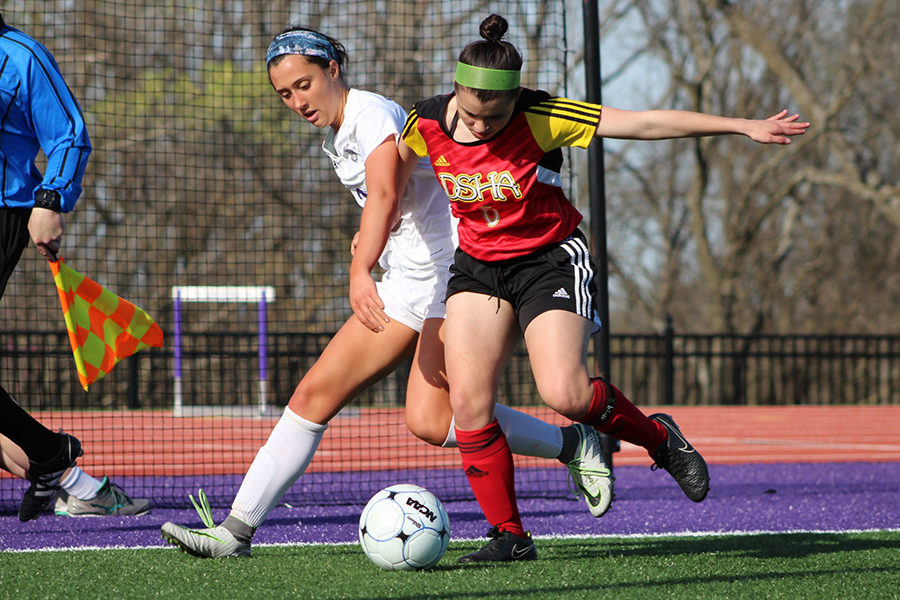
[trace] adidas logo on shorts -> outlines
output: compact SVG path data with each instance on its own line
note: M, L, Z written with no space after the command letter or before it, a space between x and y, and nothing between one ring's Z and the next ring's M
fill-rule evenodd
M570 295L568 294L564 288L559 288L552 296L552 297L557 298L570 299Z

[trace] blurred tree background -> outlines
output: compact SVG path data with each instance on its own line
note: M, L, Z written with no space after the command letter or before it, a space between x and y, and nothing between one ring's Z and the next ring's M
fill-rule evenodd
M600 2L605 103L622 108L674 108L760 118L786 108L813 123L808 134L787 147L763 147L736 136L664 142L605 142L613 323L615 331L658 331L669 313L682 331L741 333L883 332L900 330L900 222L898 114L900 4L887 0L853 0L823 3L815 0L609 0ZM351 50L350 84L385 93L408 107L418 98L448 90L454 53L477 34L477 21L490 10L506 11L512 22L510 37L527 56L524 82L561 94L582 89L579 6L542 1L522 8L424 2L271 2L253 9L238 1L153 3L40 1L5 3L6 21L42 39L55 53L88 118L95 149L81 203L70 219L65 253L87 272L109 274L105 284L166 316L174 283L234 283L236 271L244 284L276 283L280 299L294 299L289 310L292 327L330 331L346 316L347 243L358 223L358 209L343 195L319 149L321 134L285 111L267 84L262 58L268 38L295 21L334 32ZM215 329L242 326L231 307L198 307L205 315L195 325ZM4 321L48 322L12 299L4 303ZM10 294L34 297L33 285L46 286L42 268L35 279L17 275ZM586 215L586 177L574 177L575 200Z
M883 333L900 331L900 192L900 119L895 105L900 86L900 3L884 0L817 1L813 0L645 0L601 2L604 103L624 109L673 108L765 119L784 108L813 124L807 134L785 147L761 146L735 136L650 143L605 141L612 324L613 332L662 331L667 313L672 315L679 331L727 333Z
M334 332L350 313L346 293L350 241L358 226L360 209L338 182L320 146L325 133L307 125L285 108L269 84L263 61L270 38L294 23L317 28L343 41L351 54L346 77L351 86L382 93L409 107L417 100L450 89L456 52L478 35L478 23L487 13L480 3L392 2L269 2L253 6L239 0L162 2L45 0L5 3L5 21L39 39L53 51L87 118L94 149L78 208L69 216L63 254L73 266L150 311L162 323L171 323L173 285L276 285L278 297L270 316L275 330ZM515 40L530 56L527 79L562 94L565 83L564 8L561 2L540 1L506 6ZM42 330L57 323L55 298L47 294L47 270L31 251L25 256L3 304L3 324ZM185 308L188 331L240 331L255 327L255 307L195 305ZM38 306L16 298L42 298Z

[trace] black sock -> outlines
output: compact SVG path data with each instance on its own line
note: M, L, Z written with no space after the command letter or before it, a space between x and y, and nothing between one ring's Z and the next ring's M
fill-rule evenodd
M30 415L0 386L0 433L8 438L25 452L31 462L42 463L49 461L59 454L61 446L61 436L48 429Z
M562 427L561 430L563 439L562 448L557 458L562 464L567 464L575 458L579 450L580 441L581 437L575 426Z

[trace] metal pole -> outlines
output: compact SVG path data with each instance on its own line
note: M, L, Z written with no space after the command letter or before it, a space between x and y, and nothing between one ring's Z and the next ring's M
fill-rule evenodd
M177 291L174 300L174 403L173 412L174 416L178 417L182 416L183 410L182 369L181 312L181 298L180 291Z
M663 377L663 404L668 405L674 404L674 328L673 319L671 315L667 313L665 317L664 344Z
M258 406L260 415L265 415L267 408L267 305L266 290L263 288L258 305L258 353L259 385L259 402Z
M610 333L609 310L605 191L603 146L602 138L592 143L588 149L590 231L597 271L595 278L598 289L598 309L603 328L595 338L594 353L599 373L606 378L610 378ZM585 57L586 101L602 104L600 52L599 13L597 0L583 0L583 6Z
M139 409L139 404L138 395L139 389L139 366L142 355L132 355L128 363L128 376L127 401L129 409Z
M606 223L606 197L605 190L603 145L601 137L588 147L590 229L597 272L595 278L598 291L597 299L599 316L602 324L601 331L594 337L594 355L599 374L605 378L610 379L610 331ZM600 20L597 0L583 0L585 75L587 101L602 104L602 81L600 59ZM619 440L607 434L600 432L602 454L608 467L613 471L613 453L620 450Z

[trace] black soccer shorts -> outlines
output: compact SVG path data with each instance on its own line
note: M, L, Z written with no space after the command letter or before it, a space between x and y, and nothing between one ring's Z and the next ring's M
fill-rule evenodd
M30 237L27 227L31 212L31 208L0 208L0 299L3 296L7 283L17 264L24 249L28 244Z
M458 248L456 252L447 291L447 298L458 292L473 292L504 300L512 305L522 332L537 315L552 310L563 310L577 314L593 322L593 333L599 331L601 325L596 304L597 287L594 279L595 267L583 234L577 230L565 240L524 256L500 261L485 261L477 259Z

